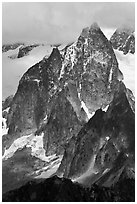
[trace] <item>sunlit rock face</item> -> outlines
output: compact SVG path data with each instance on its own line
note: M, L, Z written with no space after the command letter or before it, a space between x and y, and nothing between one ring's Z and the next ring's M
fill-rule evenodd
M92 26L84 29L76 42L69 46L65 53L63 62L62 63L62 68L60 74L60 80L65 82L70 79L73 80L78 91L80 100L84 102L89 111L90 114L99 108L108 104L112 100L113 96L114 89L116 88L118 72L118 66L116 58L110 43L108 41L97 24L93 24Z
M133 109L134 101L131 102L132 98L131 96L123 84L124 83L120 83L118 89L115 93L113 101L110 104L106 112L102 111L101 109L97 110L95 114L89 121L81 130L75 138L72 138L66 150L61 164L58 170L58 175L71 178L74 181L81 183L85 185L90 185L95 182L105 186L109 187L118 180L122 172L126 170L131 177L134 177L134 170L135 130L135 117Z
M128 53L134 54L135 52L135 33L133 28L118 28L114 33L110 39L110 43L111 42L114 49L119 49L117 50L124 52L122 53L126 55Z

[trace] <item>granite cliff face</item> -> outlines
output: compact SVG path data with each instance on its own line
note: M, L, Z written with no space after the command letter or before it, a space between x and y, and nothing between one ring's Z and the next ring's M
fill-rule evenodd
M124 56L125 55L128 53L134 54L135 52L135 34L134 29L130 28L118 28L114 33L110 39L110 43L111 42L114 49L118 49L118 50L123 52Z

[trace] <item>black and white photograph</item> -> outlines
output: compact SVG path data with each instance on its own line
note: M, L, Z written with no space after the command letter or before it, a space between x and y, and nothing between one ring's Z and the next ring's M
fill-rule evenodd
M8 2L1 2L2 10L2 107L2 159L2 185L2 202L135 202L135 2L110 2L25 2Z

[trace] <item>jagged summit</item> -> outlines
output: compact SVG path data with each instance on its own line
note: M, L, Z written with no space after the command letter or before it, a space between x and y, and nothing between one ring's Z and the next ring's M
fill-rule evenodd
M86 38L87 37L88 37L90 31L91 33L94 32L101 31L100 27L99 26L95 21L90 27L83 28L83 29L80 36L82 36Z
M91 30L96 29L94 30L99 30L100 28L97 22L93 22L95 23L91 24L90 29Z

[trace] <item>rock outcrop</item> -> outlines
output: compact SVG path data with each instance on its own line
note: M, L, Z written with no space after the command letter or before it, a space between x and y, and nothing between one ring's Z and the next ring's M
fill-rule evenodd
M30 45L24 45L19 48L19 50L17 58L20 58L25 56L29 54L30 51L34 48L39 46L39 44L34 44Z

